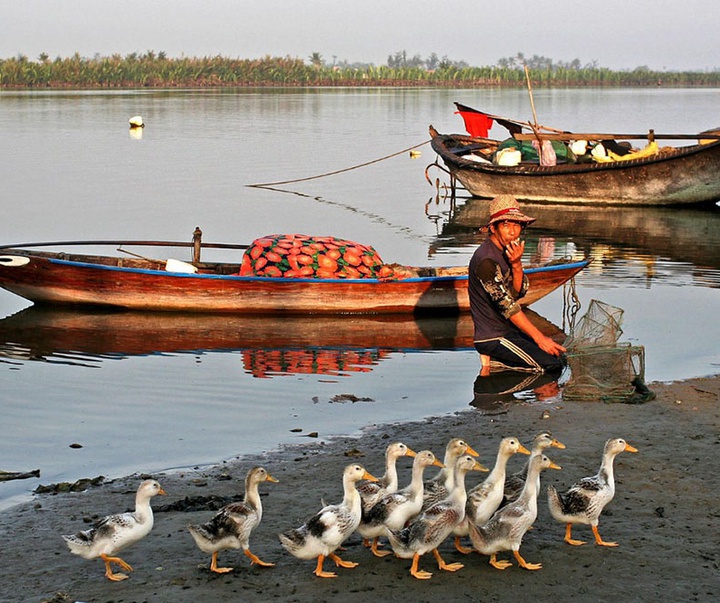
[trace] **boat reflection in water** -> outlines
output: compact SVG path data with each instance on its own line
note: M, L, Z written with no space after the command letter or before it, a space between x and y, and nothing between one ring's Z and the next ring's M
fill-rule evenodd
M457 349L472 347L472 323L468 315L416 319L406 316L284 317L187 314L169 314L61 309L32 306L0 321L0 356L18 361L33 360L93 366L104 360L167 353L240 352L245 372L257 377L303 373L342 375L350 372L367 371L394 351Z
M0 362L41 361L86 366L98 366L102 361L144 355L219 352L241 353L244 371L255 377L300 374L346 375L355 372L366 372L395 352L419 352L437 350L473 350L473 324L468 312L453 316L413 318L405 315L310 317L287 317L149 313L76 310L31 306L0 321ZM557 327L530 309L525 310L541 331L557 333Z
M700 286L720 287L720 208L684 208L620 207L605 208L568 205L563 206L535 203L522 203L523 210L538 219L526 233L528 254L533 261L540 261L557 253L566 253L566 243L570 241L578 254L593 258L594 262L585 270L585 275L604 269L610 263L620 260L641 261L645 266L647 280L662 279L664 271L668 270L668 260L677 265L669 270L684 270L691 264L694 281ZM442 236L462 239L486 222L488 201L480 199L468 199L462 204L453 204L442 230Z

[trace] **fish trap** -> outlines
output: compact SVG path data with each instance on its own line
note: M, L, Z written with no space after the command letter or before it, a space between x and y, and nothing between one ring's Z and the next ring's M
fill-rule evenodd
M586 312L572 328L570 334L565 343L565 347L569 350L598 346L612 346L616 344L623 332L621 327L624 313L622 309L597 300L591 300Z
M580 349L567 354L571 375L563 390L563 399L582 401L626 402L636 401L640 384L644 384L645 359L643 346L634 346L627 343L621 343L611 346L597 346Z
M563 399L582 401L627 402L639 402L651 399L652 393L644 386L645 366L645 351L643 346L634 346L628 343L619 343L618 340L622 333L623 310L597 300L592 300L585 315L577 322L565 343L570 371L570 377L563 390Z

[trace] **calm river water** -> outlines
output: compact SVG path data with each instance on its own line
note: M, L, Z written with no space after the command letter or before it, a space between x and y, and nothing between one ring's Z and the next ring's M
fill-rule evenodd
M411 264L464 265L481 239L476 230L485 215L482 201L462 199L455 205L435 195L423 172L435 157L427 143L418 159L397 152L427 141L429 123L442 132L464 131L452 101L514 118L532 119L528 96L524 90L320 90L1 92L0 243L95 239L188 239L199 225L206 241L244 243L269 233L329 234L373 245L386 261ZM112 476L204 464L306 440L311 431L323 437L354 432L370 424L410 420L469 408L479 361L473 349L452 344L452 325L433 320L419 328L440 333L432 349L420 348L405 336L418 325L359 321L366 339L345 334L344 326L311 319L241 323L147 316L91 327L63 314L49 332L14 325L23 316L36 326L41 319L26 301L0 290L0 384L2 405L1 470L41 469L42 479L0 483L0 507L21 498L38 485L101 475ZM591 255L597 260L575 283L583 308L594 298L624 309L623 340L646 347L646 379L663 382L720 372L720 210L599 210L582 214L540 206L527 209L540 219L527 234L528 250L541 249L556 257ZM540 123L577 131L696 132L717 125L718 90L534 90L534 99ZM559 291L533 306L542 316L563 328L563 293ZM393 155L385 160L332 176L265 189L246 185L308 178ZM139 113L147 123L139 138L130 135L126 121Z

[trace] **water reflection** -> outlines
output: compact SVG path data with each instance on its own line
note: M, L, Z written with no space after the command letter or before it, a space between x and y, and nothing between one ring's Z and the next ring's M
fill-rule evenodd
M540 261L548 257L577 254L593 258L595 262L584 273L591 275L595 271L611 272L617 263L633 262L639 266L645 281L664 281L677 284L679 272L689 272L693 281L700 286L720 287L720 209L716 207L702 208L622 207L606 208L523 203L523 209L538 219L526 233L528 256L530 261ZM487 200L471 198L463 202L435 200L427 206L429 218L435 221L444 213L444 220L438 234L438 239L430 253L437 252L443 247L477 242L477 228L487 220Z
M503 371L486 375L478 374L473 385L474 399L469 403L474 407L487 412L501 408L507 403L531 396L537 401L546 401L560 395L560 388L557 374L526 373L515 371Z
M89 311L32 306L0 321L0 362L41 361L97 367L101 361L142 355L211 352L240 352L244 371L256 377L268 377L273 375L307 373L341 375L351 372L366 371L396 351L463 349L472 347L472 321L467 315L414 319L410 316L280 317L258 317Z
M245 373L260 378L296 374L320 374L340 376L355 372L366 372L395 352L473 349L473 326L469 313L452 316L415 318L402 315L379 316L305 317L238 316L91 311L32 306L0 320L0 362L21 366L25 361L39 361L97 368L104 361L144 355L219 352L240 353ZM558 327L528 309L530 318L544 333L561 338L565 335Z

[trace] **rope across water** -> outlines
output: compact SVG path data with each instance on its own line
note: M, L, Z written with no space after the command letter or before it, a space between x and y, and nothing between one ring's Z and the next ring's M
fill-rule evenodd
M389 159L416 149L430 142L429 139L423 142L386 156L369 161L349 167L308 177L283 181L249 184L245 186L251 187L261 188L287 184L302 182L321 178L346 172L364 167Z

